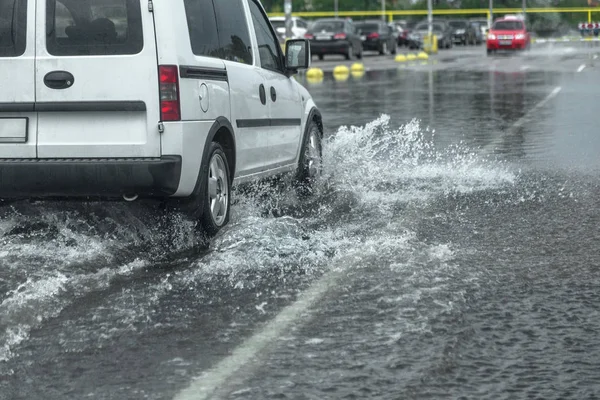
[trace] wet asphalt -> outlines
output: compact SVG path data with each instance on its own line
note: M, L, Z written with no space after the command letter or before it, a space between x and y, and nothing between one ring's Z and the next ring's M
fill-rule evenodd
M317 195L299 200L284 180L236 192L231 225L209 243L195 236L190 222L177 215L165 215L154 204L21 202L0 205L0 399L448 399L520 399L531 398L592 399L600 397L600 296L599 245L600 201L598 113L598 49L589 44L565 43L535 46L530 52L487 57L482 46L442 51L425 62L396 63L391 56L365 55L365 73L334 77L328 70L344 60L334 58L312 63L327 70L322 81L297 77L307 87L323 112L326 134L324 172Z

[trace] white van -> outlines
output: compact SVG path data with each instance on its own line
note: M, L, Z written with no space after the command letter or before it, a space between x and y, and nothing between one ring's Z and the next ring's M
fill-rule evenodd
M227 223L229 217L231 185L286 172L295 172L297 184L309 186L321 167L322 118L308 92L292 78L294 73L309 66L310 46L306 40L288 40L284 55L266 13L258 0L0 0L0 198L75 197L125 198L150 197L168 198L199 221L210 235Z

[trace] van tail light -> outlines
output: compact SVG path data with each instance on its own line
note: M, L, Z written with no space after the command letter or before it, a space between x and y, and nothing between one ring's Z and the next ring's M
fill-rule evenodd
M314 39L314 35L309 33L306 33L304 36L305 39Z
M161 65L159 68L159 83L160 99L161 121L181 121L180 100L179 89L178 70L177 66L171 65Z
M345 33L338 33L334 35L334 39L337 40L343 40L347 38L345 37L347 37Z
M379 38L379 34L376 32L372 32L374 33L370 33L367 37L370 39L375 39Z

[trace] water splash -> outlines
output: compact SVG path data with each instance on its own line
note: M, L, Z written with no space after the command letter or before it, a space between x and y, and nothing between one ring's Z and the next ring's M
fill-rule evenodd
M122 313L121 322L127 326L147 317L147 309L175 290L192 287L216 279L223 279L232 288L244 288L263 278L278 280L310 280L324 272L331 263L352 255L352 265L378 265L398 251L410 252L415 242L413 234L399 223L383 237L375 237L398 216L398 205L405 207L453 192L469 192L514 184L515 176L505 166L482 158L461 144L442 150L435 149L432 133L414 120L396 129L390 128L390 117L384 115L362 127L342 127L324 142L324 173L315 196L299 200L288 178L251 185L250 191L237 191L230 225L213 240L208 251L185 254L186 262L194 266L177 272L153 285L152 298L131 299L140 308L131 313ZM0 284L0 360L7 360L34 328L57 315L67 306L83 296L109 287L116 277L128 275L160 260L173 260L172 255L198 248L193 223L179 214L133 208L122 204L39 202L0 207L0 264L4 267ZM432 249L432 257L449 257L449 250L441 247ZM102 332L110 331L112 324L119 323L105 316ZM149 296L148 292L132 294L132 296Z

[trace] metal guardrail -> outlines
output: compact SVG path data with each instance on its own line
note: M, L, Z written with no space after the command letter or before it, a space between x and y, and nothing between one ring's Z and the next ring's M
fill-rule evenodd
M381 11L338 11L337 17L380 17L384 14L390 23L397 16L425 16L429 12L426 10L389 10L384 13ZM529 8L524 11L531 14L540 13L587 13L588 22L592 22L592 13L596 13L600 14L600 8L580 7L556 7L554 8ZM433 15L481 15L490 18L490 9L433 9ZM291 14L295 16L307 18L320 18L335 17L337 13L331 10L326 12L295 12ZM491 11L493 15L515 14L524 12L522 8L498 8ZM285 13L270 13L269 16L285 16Z

